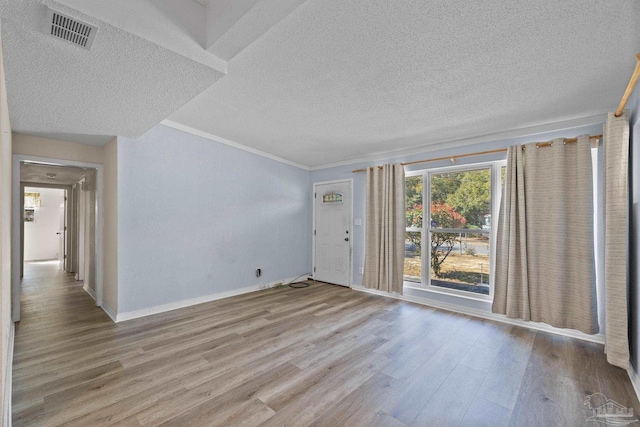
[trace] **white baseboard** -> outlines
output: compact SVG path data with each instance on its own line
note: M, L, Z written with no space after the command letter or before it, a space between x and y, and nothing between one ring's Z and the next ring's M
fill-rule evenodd
M630 360L629 364L629 368L627 371L631 382L637 397L639 401L640 399L640 376L633 366Z
M103 301L100 307L101 307L106 314L111 318L114 323L117 322L117 316L115 311L107 304Z
M83 287L83 288L95 302L96 298L95 291L89 287L88 286L86 283Z
M513 319L502 315L443 302L430 300L423 298L412 296L396 294L391 294L376 290L366 288L360 285L352 285L351 288L358 291L379 295L419 304L463 314L518 326L524 327L529 329L542 331L596 343L604 344L604 335L600 334L591 335L572 329L568 329L556 328L552 326L535 322L530 322L519 319Z
M204 303L262 290L271 288L286 283L291 283L294 281L299 281L306 280L306 277L299 279L300 276L241 288L212 294L155 306L133 311L118 313L115 318L117 323L121 322L174 310Z
M11 321L9 332L9 341L6 367L5 378L2 414L2 426L11 427L12 419L12 371L14 351L15 333L15 324Z

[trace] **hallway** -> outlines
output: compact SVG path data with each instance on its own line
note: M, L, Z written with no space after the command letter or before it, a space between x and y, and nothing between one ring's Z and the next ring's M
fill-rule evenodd
M76 275L59 270L59 261L55 260L25 263L21 300L21 321L16 324L16 353L19 353L19 345L23 343L29 345L34 338L37 342L42 342L42 338L47 336L46 331L53 330L59 330L68 325L75 324L79 319L90 318L97 316L109 320L106 314L99 308L94 306L94 301L82 288L83 282L74 280ZM37 331L39 336L32 338L29 334ZM30 329L26 336L21 330L26 328Z
M86 330L89 325L113 326L112 322L100 308L96 307L94 301L82 288L83 282L74 280L76 275L59 270L59 261L54 260L25 263L21 300L21 321L16 324L16 328L13 370L13 404L14 426L39 424L39 417L44 411L44 398L35 396L43 396L60 389L74 385L72 379L64 382L56 380L58 376L57 363L55 369L49 369L48 364L55 360L48 356L69 346L69 341L77 330Z

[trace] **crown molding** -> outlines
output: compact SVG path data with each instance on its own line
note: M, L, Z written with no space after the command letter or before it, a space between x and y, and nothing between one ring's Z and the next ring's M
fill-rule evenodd
M301 169L308 171L310 171L309 167L260 150L214 135L176 122L168 120L164 120L159 124L169 127L197 136L242 150L263 157Z

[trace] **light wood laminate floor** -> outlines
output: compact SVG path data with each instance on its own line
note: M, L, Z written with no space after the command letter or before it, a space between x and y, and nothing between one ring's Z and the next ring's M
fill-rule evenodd
M593 413L583 404L587 395L599 392L625 406L640 409L626 372L605 363L603 346L367 294L332 285L314 283L308 288L266 290L114 325L71 276L58 272L55 264L38 263L26 266L22 298L23 319L17 327L13 373L13 425L134 426L228 426L237 425L294 426L569 426L598 425L585 420Z

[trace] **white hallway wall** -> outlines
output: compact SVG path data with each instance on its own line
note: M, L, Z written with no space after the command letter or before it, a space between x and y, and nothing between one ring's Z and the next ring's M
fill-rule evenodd
M24 233L24 241L25 261L54 259L58 257L59 247L59 237L56 233L59 231L60 221L60 204L64 202L64 190L60 189L26 187L26 191L40 192L41 197L42 207L35 210L35 222L25 222Z
M118 278L118 315L186 300L222 293L294 277L310 272L311 206L310 175L307 171L159 124L137 139L118 138L117 161L118 200L117 204ZM262 268L262 278L255 277L256 268Z

